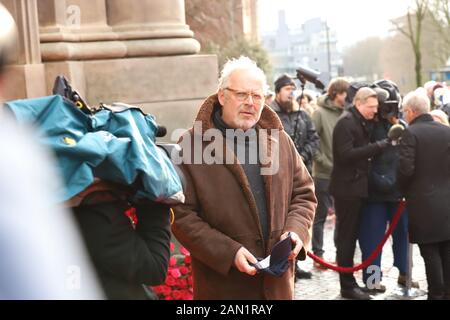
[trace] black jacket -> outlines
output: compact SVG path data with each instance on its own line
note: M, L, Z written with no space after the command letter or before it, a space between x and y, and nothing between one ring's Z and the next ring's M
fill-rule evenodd
M352 107L340 117L333 132L333 170L331 175L330 188L330 193L336 197L352 197L367 198L368 194L368 176L369 166L372 157L380 153L382 149L378 143L370 143L370 136L373 123L364 119L356 108Z
M286 132L291 138L293 140L298 152L302 157L305 165L310 173L312 173L312 165L314 156L319 149L320 140L311 118L304 110L300 110L289 113L283 111L276 101L271 104L271 108L276 112L280 119ZM294 138L295 129L297 126L297 133Z
M389 146L379 154L373 157L373 159L369 168L369 191L368 200L374 202L396 202L402 199L401 193L398 187L397 178L397 172L399 160L399 145L395 146ZM387 138L389 130L392 126L387 120L382 119L374 123L370 141L373 142L379 141ZM406 123L400 122L404 127L406 127Z
M400 163L398 173L399 183L406 196L409 219L410 242L422 244L440 242L450 240L450 128L434 121L430 115L424 114L415 119L405 131L400 141Z
M157 285L164 282L168 268L170 253L170 241L169 210L166 206L154 203L149 203L136 206L136 213L138 220L135 230L128 217L124 213L129 207L126 201L119 201L92 205L82 205L74 209L74 214L79 224L85 243L94 265L101 283L108 299L147 299L151 298L144 287L150 285Z

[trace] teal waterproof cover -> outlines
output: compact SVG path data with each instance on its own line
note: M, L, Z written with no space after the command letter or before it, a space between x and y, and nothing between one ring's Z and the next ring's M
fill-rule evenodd
M20 123L32 125L36 128L39 141L54 151L66 186L62 201L68 200L84 190L93 183L95 178L134 187L136 191L135 199L148 199L160 202L173 203L184 202L184 198L181 181L168 156L155 144L157 125L153 116L145 114L137 107L123 105L119 112L115 109L103 108L91 115L87 114L76 108L72 102L58 95L40 98L13 101L5 103L5 108L9 109Z

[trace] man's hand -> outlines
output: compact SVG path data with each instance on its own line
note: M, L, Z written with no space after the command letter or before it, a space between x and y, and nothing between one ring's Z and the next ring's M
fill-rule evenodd
M290 232L291 239L294 246L295 246L291 253L290 257L289 255L289 260L295 260L300 251L303 247L303 242L295 232ZM287 238L289 234L289 232L287 232L282 235L280 240L283 240Z
M392 125L399 124L400 122L397 116L390 116L388 120Z
M236 267L240 272L245 273L251 276L253 276L257 273L257 269L249 264L249 262L253 264L255 264L258 262L256 258L245 248L241 247L237 252L235 256L234 263Z
M392 146L393 145L392 140L391 140L388 138L381 140L375 142L376 144L380 149L384 149L388 147L388 146Z

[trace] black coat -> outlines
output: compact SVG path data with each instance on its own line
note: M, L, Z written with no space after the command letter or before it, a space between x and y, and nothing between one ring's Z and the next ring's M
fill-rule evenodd
M383 151L378 143L370 143L370 136L373 123L364 119L356 108L352 107L346 112L339 119L333 132L333 167L330 184L330 193L336 197L350 197L367 198L368 194L368 177L369 165L372 157Z
M291 138L293 140L298 152L302 157L305 165L310 173L312 172L312 165L314 156L319 149L320 139L315 129L314 123L313 123L311 118L304 110L300 110L289 113L282 111L282 110L276 101L271 104L271 108L276 112L280 119L286 132ZM297 126L297 133L295 136L295 130Z
M83 205L74 209L74 214L79 224L85 243L94 265L103 288L108 299L146 299L153 298L144 290L144 285L157 285L164 282L168 268L170 253L170 241L169 210L166 206L153 203L137 206L136 213L138 220L135 230L129 219L124 213L129 206L125 201L116 201L107 203L91 205Z
M406 196L409 219L410 242L422 244L440 242L450 240L450 128L434 121L430 115L426 114L420 116L413 121L402 136L400 143L400 164L398 174L399 183Z
M397 202L402 198L401 193L398 187L397 178L397 172L399 160L399 145L395 146L389 146L379 154L373 157L369 171L369 191L368 200L374 202ZM387 120L382 119L374 123L371 135L371 143L388 138L389 129L393 126ZM406 127L406 123L400 122L405 127Z

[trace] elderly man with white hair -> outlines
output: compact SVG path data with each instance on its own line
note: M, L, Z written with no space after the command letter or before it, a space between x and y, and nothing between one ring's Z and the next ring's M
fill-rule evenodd
M263 103L267 82L263 72L250 58L242 57L227 62L222 71L217 93L209 97L200 107L194 127L182 136L181 144L184 159L181 167L186 180L186 203L175 208L174 235L191 252L194 286L194 299L236 299L240 300L271 299L291 300L294 296L294 264L297 254L304 260L309 240L316 204L313 182L289 135L285 132L278 115ZM255 267L258 258L269 256L277 242L284 239L288 246L279 268L259 272ZM279 164L272 170L264 170L267 164L258 150L268 154L271 162ZM187 154L198 160L192 162ZM251 147L256 141L259 147ZM211 155L215 159L205 159Z
M400 144L400 164L398 174L398 180L407 200L407 207L409 218L410 242L418 244L423 258L425 262L428 286L428 299L450 299L450 162L450 128L435 122L430 114L430 101L423 93L411 92L405 98L403 104L404 119L410 124L402 136Z

